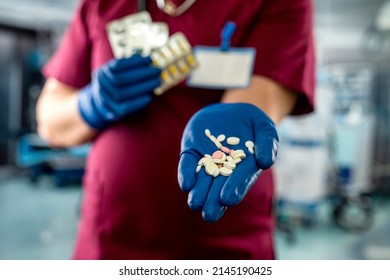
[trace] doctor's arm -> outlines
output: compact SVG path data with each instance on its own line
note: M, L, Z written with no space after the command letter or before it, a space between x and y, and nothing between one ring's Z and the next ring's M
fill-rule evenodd
M53 78L49 78L45 84L37 104L36 113L38 128L38 134L50 144L50 145L58 147L67 147L86 143L94 137L96 132L83 120L79 112L77 104L78 102L78 89L69 86Z
M298 98L298 94L282 86L271 79L261 76L256 75L252 77L250 86L248 88L240 89L235 89L226 91L222 98L221 102L226 103L248 103L254 105L265 112L273 121L276 125L286 116L291 112Z
M153 89L160 85L160 78L161 70L153 66L150 57L143 57L139 55L135 55L129 58L111 60L94 71L91 82L81 89L73 88L53 78L49 78L43 90L37 106L38 133L52 146L71 146L84 143L92 139L98 131L102 131L114 123L131 114L135 113L149 104L153 97Z

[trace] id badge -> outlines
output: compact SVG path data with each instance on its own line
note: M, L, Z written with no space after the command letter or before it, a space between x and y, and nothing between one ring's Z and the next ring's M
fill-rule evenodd
M198 46L194 48L194 55L199 65L197 69L195 69L189 78L188 85L192 87L196 87L217 89L244 88L248 86L252 76L256 50L252 48L230 48L226 51L221 50L221 48Z
M221 89L244 88L249 86L251 80L256 53L255 48L231 48L230 45L231 38L237 26L232 22L227 22L224 27L221 33L221 47L216 47L198 46L194 48L194 55L199 64L198 68L193 71L187 82L188 86L215 89Z

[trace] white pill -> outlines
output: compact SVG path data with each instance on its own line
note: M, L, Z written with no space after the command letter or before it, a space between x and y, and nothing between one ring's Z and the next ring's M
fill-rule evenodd
M242 161L241 158L236 158L238 159L234 159L233 161L236 165Z
M220 169L216 169L213 174L213 177L217 177L220 173Z
M217 140L212 142L214 142L214 143L218 149L222 148L222 144Z
M235 150L231 155L232 158L235 159L239 158L241 159L245 159L246 157L246 155L244 151L240 149L241 150Z
M211 176L213 176L214 173L217 168L218 170L218 167L215 163L211 162L206 162L205 165L205 169L207 174Z
M209 159L213 158L212 157L211 155L207 154L205 154L205 157Z
M211 133L209 129L206 129L205 131L205 135L208 137L212 136L211 135Z
M198 173L201 169L201 165L198 165L196 169L196 173Z
M240 143L240 139L237 137L228 137L227 139L227 143L230 145L238 145Z
M212 142L218 141L216 137L214 135L210 135L209 137Z
M210 135L209 139L210 137L210 139L217 147L219 150L222 146L222 144L218 141L216 137L212 135Z
M227 161L232 162L233 162L233 158L231 156L227 156L226 159Z
M201 158L198 162L199 167L200 166L204 165L205 162L207 158L205 157Z
M219 142L223 142L226 138L226 137L224 134L220 134L217 138L217 139Z
M224 167L223 167L219 170L220 172L220 174L224 176L228 176L232 174L233 171L231 169Z
M224 164L224 168L225 167L232 170L236 168L236 164L233 162L225 162Z
M253 142L249 140L245 142L245 146L248 148L252 147L253 149L254 145L254 142Z
M212 159L212 163L213 162L217 164L220 163L218 164L222 164L226 162L226 160L222 159Z
M246 154L244 153L240 153L239 155L238 153L238 158L240 158L242 160L246 158Z
M254 150L253 147L248 147L248 151L252 154L254 154Z

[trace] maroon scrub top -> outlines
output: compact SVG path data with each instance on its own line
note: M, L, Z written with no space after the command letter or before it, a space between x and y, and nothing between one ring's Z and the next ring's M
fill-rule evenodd
M103 131L94 141L88 160L86 174L84 178L84 199L74 255L75 259L274 259L273 238L274 222L272 216L273 194L273 182L271 171L263 172L259 180L240 204L229 209L219 222L211 223L203 222L200 212L191 211L187 205L187 195L181 192L177 180L177 170L179 158L181 136L186 123L194 113L209 103L219 102L222 91L189 88L182 84L155 98L150 106ZM314 70L312 31L312 3L308 0L215 0L211 1L199 0L185 13L177 17L172 17L159 11L154 0L149 0L148 9L155 21L166 21L171 34L181 30L193 45L219 46L220 42L220 31L228 20L236 22L237 28L232 40L232 47L248 46L256 48L257 54L254 69L254 74L268 77L291 89L300 93L299 101L292 114L308 113L313 110ZM91 72L102 64L113 58L105 28L107 22L132 14L137 10L136 0L83 0L80 5L58 49L44 69L44 74L78 89L90 83Z

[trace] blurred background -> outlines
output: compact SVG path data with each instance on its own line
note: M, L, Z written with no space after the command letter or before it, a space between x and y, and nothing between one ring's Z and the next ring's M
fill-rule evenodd
M317 45L317 107L315 112L306 116L288 118L278 127L281 140L279 157L275 165L277 188L275 211L277 218L276 247L278 259L390 259L390 0L315 0L315 33ZM40 72L41 67L54 51L78 2L77 0L0 0L0 259L70 259L78 220L81 195L80 181L84 171L84 162L89 149L88 145L67 149L50 149L35 133L36 126L34 109L44 80Z

